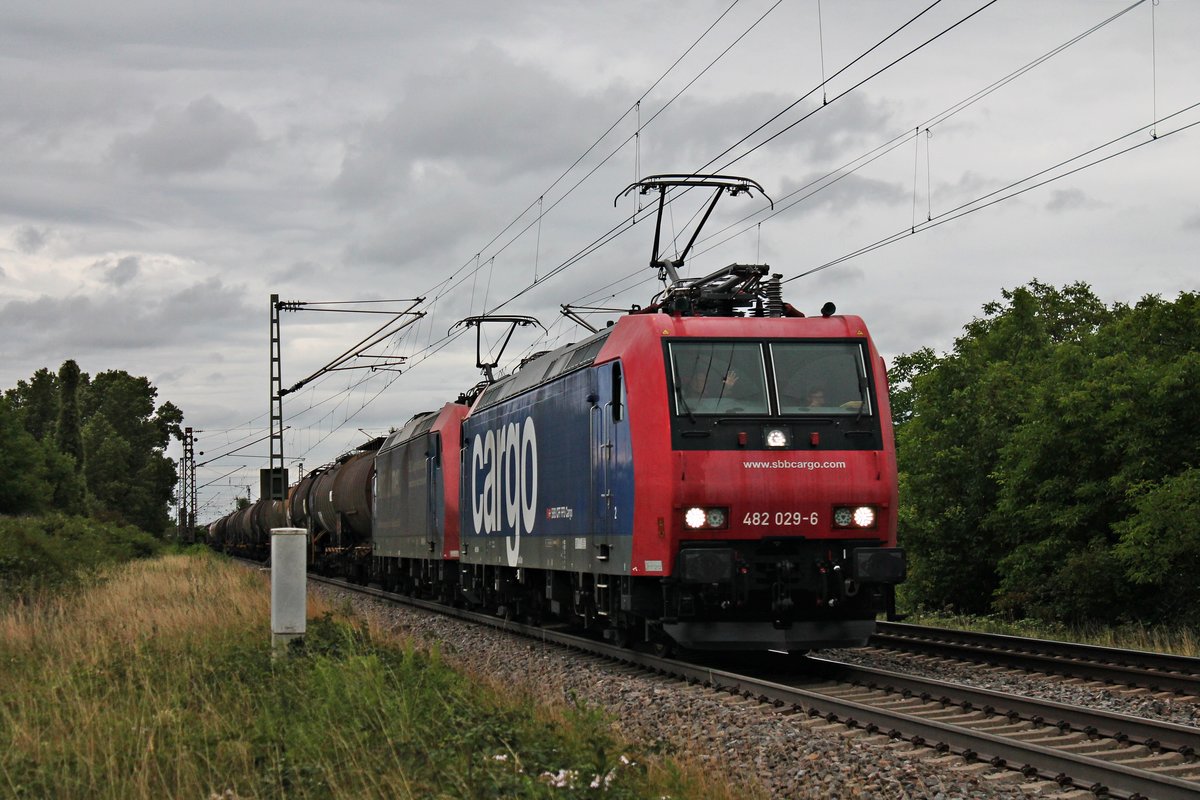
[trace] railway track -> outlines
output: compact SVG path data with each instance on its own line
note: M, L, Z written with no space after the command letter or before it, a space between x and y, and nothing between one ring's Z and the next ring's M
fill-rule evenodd
M767 707L784 716L803 715L808 725L837 727L843 735L881 743L905 741L925 757L955 762L965 769L1013 770L1015 781L1052 781L1064 790L1087 790L1100 797L1173 800L1200 797L1200 729L1004 694L818 658L782 658L763 668L725 660L686 661L620 648L558 629L534 626L310 575L314 579L389 602L399 602L550 643Z
M916 734L937 752L954 752L969 759L1018 768L1025 773L1092 790L1095 794L1137 797L1195 797L1200 795L1200 729L1019 696L811 657L812 674L791 680L811 692L944 725ZM918 727L905 719L898 729L906 733ZM802 684L805 678L821 678L819 683ZM983 735L973 744L972 733ZM854 718L861 725L863 716Z
M1173 694L1200 698L1200 659L1189 657L984 633L907 624L879 622L877 631L869 643L872 647L982 663L990 665L1080 678L1086 680L1137 687L1153 692L1169 692Z

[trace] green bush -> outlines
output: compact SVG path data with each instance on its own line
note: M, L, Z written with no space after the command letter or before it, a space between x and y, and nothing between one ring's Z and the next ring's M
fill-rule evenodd
M0 595L22 593L74 583L92 574L100 567L157 554L163 545L156 538L133 526L102 522L89 518L55 513L39 517L19 516L0 516Z

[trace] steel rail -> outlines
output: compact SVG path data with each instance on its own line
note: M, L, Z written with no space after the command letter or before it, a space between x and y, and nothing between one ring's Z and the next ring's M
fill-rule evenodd
M1064 642L897 623L880 622L869 644L880 648L919 652L1066 675L1200 697L1200 658Z
M1141 744L1151 749L1177 752L1187 757L1200 753L1200 728L1060 703L867 667L809 655L809 661L821 676L862 686L896 692L963 707L965 711L977 710L1058 728L1081 732L1091 736Z

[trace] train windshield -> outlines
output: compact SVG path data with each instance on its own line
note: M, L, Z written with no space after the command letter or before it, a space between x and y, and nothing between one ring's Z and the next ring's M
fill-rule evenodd
M687 342L671 344L676 409L678 414L769 414L767 384L761 344L745 342Z
M870 415L872 411L863 349L859 343L830 341L774 342L687 341L670 343L670 351L675 413L681 417L699 414L760 415L774 414Z
M822 342L775 342L768 345L777 391L776 399L781 414L809 413L828 414L872 414L862 347L856 343Z

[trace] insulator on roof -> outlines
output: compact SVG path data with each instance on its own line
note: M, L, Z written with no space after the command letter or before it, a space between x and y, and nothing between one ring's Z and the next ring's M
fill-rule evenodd
M765 286L765 292L767 303L767 314L771 317L783 317L782 285L781 284L782 274L773 274Z

